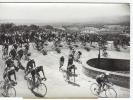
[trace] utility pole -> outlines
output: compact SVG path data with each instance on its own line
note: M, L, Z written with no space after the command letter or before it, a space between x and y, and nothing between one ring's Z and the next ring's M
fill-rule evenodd
M98 56L98 65L97 63L98 67L100 67L100 62L101 54L100 50L101 48L101 44L102 36L101 38L100 34L98 34L98 47L99 45L98 51L99 49Z

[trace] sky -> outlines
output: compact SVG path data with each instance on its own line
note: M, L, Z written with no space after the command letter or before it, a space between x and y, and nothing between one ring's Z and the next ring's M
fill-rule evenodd
M92 3L81 3L83 4L75 3L65 3L67 4L59 3L1 3L0 6L0 20L1 22L5 22L22 23L77 23L96 22L117 22L130 20L126 17L129 16L130 16L130 9L128 4L110 4L104 3L106 4Z

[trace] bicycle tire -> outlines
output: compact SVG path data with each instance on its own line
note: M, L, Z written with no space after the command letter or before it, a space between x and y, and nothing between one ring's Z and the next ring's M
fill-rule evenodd
M27 77L27 85L29 89L32 89L32 80L30 76L28 79Z
M110 87L112 88L107 89L105 92L106 97L109 98L116 98L117 97L117 93L114 88Z
M99 87L97 83L92 83L90 87L91 93L94 95L98 96L97 92Z
M16 91L14 87L9 87L7 95L9 97L16 97Z
M37 90L37 94L38 94L43 97L47 94L47 88L45 84L44 83L40 83L40 84L37 88L36 86Z

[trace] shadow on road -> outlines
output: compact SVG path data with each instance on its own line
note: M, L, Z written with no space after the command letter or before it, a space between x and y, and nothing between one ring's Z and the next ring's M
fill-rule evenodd
M74 82L68 81L68 83L74 86L76 86L80 87L80 85Z
M41 96L43 95L37 93L33 90L30 91L37 97L41 97L41 98L45 96Z

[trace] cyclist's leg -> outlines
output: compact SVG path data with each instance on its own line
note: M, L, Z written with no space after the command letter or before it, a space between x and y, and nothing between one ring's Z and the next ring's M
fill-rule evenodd
M6 55L8 55L8 48L6 48Z
M63 62L61 61L60 60L60 66L59 68L60 70L63 65Z
M39 72L42 72L44 80L45 79L46 79L43 68L43 66L39 66L39 68L38 66L36 71L39 76L40 76Z
M33 81L33 86L32 89L35 85L35 70L32 70L31 73Z
M106 89L104 88L106 84L105 82L104 82L102 82L102 89Z
M97 95L98 93L98 96L101 91L102 83L100 79L99 78L97 79L96 80L98 84L98 88Z
M69 75L70 70L71 71L68 67L66 72L67 76L67 78L68 82L70 78Z
M3 76L4 82L3 90L4 88L6 91L7 87L6 89L7 79L7 73L6 72Z
M8 73L8 77L9 81L14 81L15 84L16 82L16 74L14 70L13 70ZM14 79L11 78L12 74L14 77Z

